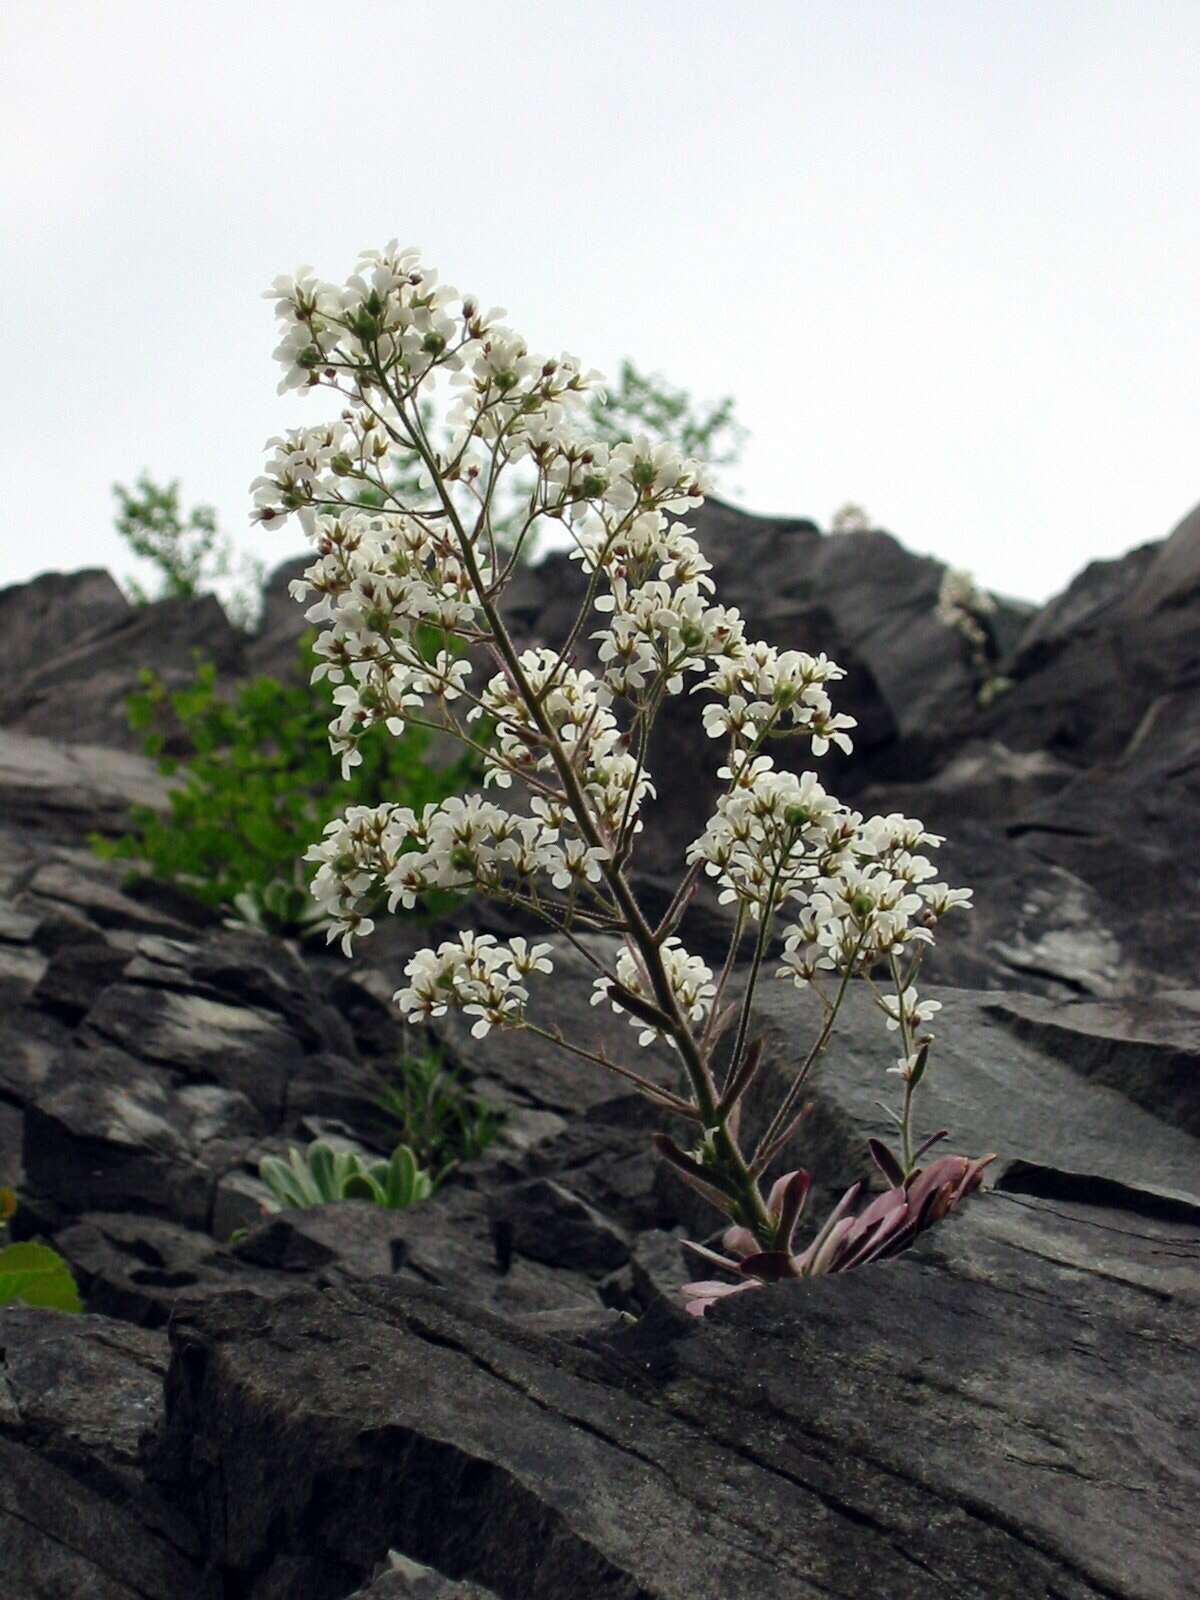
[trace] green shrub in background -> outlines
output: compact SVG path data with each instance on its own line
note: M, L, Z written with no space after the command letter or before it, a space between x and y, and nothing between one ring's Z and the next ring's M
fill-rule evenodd
M430 1174L419 1166L411 1149L399 1144L390 1159L365 1162L356 1152L335 1152L324 1140L313 1140L305 1153L290 1146L287 1161L268 1155L259 1162L260 1177L273 1193L273 1201L264 1203L269 1211L284 1208L305 1208L359 1198L391 1210L405 1209L431 1196L434 1185Z
M400 1079L381 1096L380 1105L397 1124L402 1141L413 1150L419 1161L432 1172L435 1189L460 1162L477 1158L496 1137L502 1116L471 1096L461 1079L445 1065L439 1052L432 1048L417 1056L406 1056L400 1063Z
M171 692L151 670L140 674L142 687L128 702L130 726L144 731L146 753L157 758L162 773L178 778L166 815L141 806L131 812L133 830L116 841L93 836L93 847L106 858L138 861L152 878L181 885L212 908L234 911L239 918L287 937L315 927L318 914L307 893L311 870L300 858L325 825L348 806L398 801L419 810L478 781L474 760L470 755L441 770L430 763L430 734L412 726L401 739L365 739L362 763L342 780L327 740L332 708L329 684L307 682L314 660L306 644L301 655L302 679L287 684L266 676L242 684L229 701L219 696L215 667L199 663L191 684ZM454 902L447 897L427 908L437 915Z
M611 446L640 433L677 448L684 456L697 458L712 471L737 462L748 431L734 418L734 399L729 395L704 410L696 410L687 391L673 388L661 375L641 373L628 358L621 362L619 383L609 388L604 399L593 395L590 406L590 423L594 435Z
M165 598L191 598L223 588L222 602L232 623L248 630L259 613L266 564L243 553L236 562L240 576L235 579L235 554L231 538L218 530L216 512L211 506L197 505L185 514L181 508L178 479L161 486L143 472L132 489L116 483L111 490L118 503L115 529L134 554L149 563L158 573L157 591L152 594L132 576L125 579L127 597L140 606Z
M82 1308L77 1288L67 1263L50 1247L36 1242L22 1242L0 1247L0 1306L15 1303L70 1312L80 1312ZM0 1188L0 1238L2 1238L9 1220L16 1210L16 1199L11 1189Z

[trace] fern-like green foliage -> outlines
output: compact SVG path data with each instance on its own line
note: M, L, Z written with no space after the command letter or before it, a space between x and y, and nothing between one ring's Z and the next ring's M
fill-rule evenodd
M366 1162L355 1152L336 1151L319 1138L311 1143L306 1152L290 1146L287 1160L271 1156L261 1158L259 1174L274 1196L267 1209L296 1208L302 1209L347 1200L361 1199L391 1210L405 1209L431 1196L435 1185L429 1172L420 1167L410 1147L398 1144L390 1159Z
M398 1080L381 1096L380 1105L396 1123L403 1143L412 1148L419 1161L432 1172L435 1189L460 1162L476 1159L495 1139L502 1116L471 1096L460 1079L447 1067L438 1051L432 1048L420 1055L406 1056L400 1061Z
M78 1313L82 1309L77 1287L66 1261L50 1247L36 1242L20 1242L0 1248L0 1306L14 1303ZM16 1197L11 1189L0 1187L0 1236L17 1207Z
M264 676L242 684L229 699L219 693L215 667L200 663L191 684L171 692L151 670L141 673L141 688L127 702L131 727L143 731L146 754L156 757L161 771L178 779L166 814L144 807L133 809L132 831L116 841L93 837L93 847L103 856L140 862L152 877L181 885L213 908L234 911L240 919L283 935L303 933L317 918L307 891L312 869L300 859L328 822L348 806L394 802L420 808L456 793L479 778L473 755L443 769L429 763L429 732L412 727L399 739L386 735L362 741L362 763L343 781L329 748L327 728L333 711L328 683L308 682L315 659L306 645L295 682L283 682ZM428 908L438 915L451 903L447 896Z

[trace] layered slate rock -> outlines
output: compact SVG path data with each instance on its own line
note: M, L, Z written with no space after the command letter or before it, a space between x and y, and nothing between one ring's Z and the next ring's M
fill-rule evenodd
M0 1307L0 1568L8 1594L30 1600L185 1600L216 1600L221 1590L205 1575L202 1543L196 1529L143 1478L139 1459L143 1439L161 1426L166 1338L94 1315L76 1316L21 1307Z
M0 593L28 702L115 746L74 746L0 729L0 1179L21 1191L14 1236L48 1238L71 1264L92 1316L0 1312L0 1567L15 1592L52 1600L184 1597L489 1600L568 1596L1055 1596L1059 1600L1169 1600L1189 1591L1196 1510L1197 1088L1197 641L1193 529L1090 571L1036 619L1000 608L1014 688L981 712L956 638L931 616L942 569L879 533L828 538L801 521L748 517L713 503L695 520L727 602L741 606L754 636L833 655L851 670L835 701L860 719L855 760L817 768L863 811L903 811L948 836L939 875L975 886L978 909L947 924L921 985L942 1002L920 1129L952 1128L951 1150L997 1154L986 1192L893 1264L842 1279L750 1292L686 1319L678 1284L704 1274L679 1241L720 1238L719 1217L652 1157L651 1131L689 1132L622 1081L527 1034L474 1039L459 1016L407 1031L390 1000L412 951L452 930L388 922L353 961L221 925L221 916L92 855L88 834L122 832L130 803L167 804L154 764L121 750L126 680L103 680L101 659L187 676L206 612L133 611L97 573ZM397 1134L377 1103L400 1054L434 1043L504 1121L498 1141L421 1206L399 1214L356 1203L264 1215L258 1158L319 1136L366 1153L387 1153ZM812 1109L776 1170L806 1164L817 1181L799 1243L852 1181L877 1182L865 1140L886 1133L896 1041L859 984L804 1097ZM716 764L689 705L665 727L639 894L651 916L666 909L677 861L712 799L697 778ZM538 1019L673 1088L678 1068L668 1052L638 1050L626 1019L590 1005L593 968L563 947L551 982L534 986ZM764 1124L816 1030L811 998L769 981L761 992L767 1060L744 1113L750 1137ZM303 619L279 571L256 640L231 639L222 672L293 671ZM519 574L508 606L522 643L554 631L567 600L565 557ZM688 948L720 958L728 911L702 890L683 925ZM464 907L457 923L524 932L505 910ZM162 1330L175 1338L164 1416Z
M69 648L80 635L99 629L116 628L129 619L132 608L111 576L106 570L93 568L71 573L47 572L29 581L0 589L0 635L5 641L5 665L12 678L19 678L33 670L53 652Z
M1177 1215L1200 1217L1196 1138L1186 1130L1200 1112L1200 1079L1164 1072L1150 1045L1124 1054L1121 1037L1137 1036L1139 1008L1123 1001L1104 1005L1059 1005L1024 996L996 997L926 986L920 992L943 1006L931 1025L936 1037L919 1097L921 1136L946 1127L952 1139L940 1148L976 1156L995 1151L999 1160L989 1179L1004 1186L1008 1163L1075 1175L1081 1197L1088 1177L1124 1187L1131 1211L1156 1209L1155 1195L1175 1196ZM814 1070L806 1097L815 1107L797 1139L796 1156L817 1177L847 1183L873 1175L865 1146L871 1136L893 1142L894 1134L879 1101L898 1106L897 1082L885 1075L898 1046L863 984L852 984L830 1045ZM810 997L781 982L762 986L758 1012L765 1064L747 1108L749 1134L780 1099L821 1024L821 1013ZM1066 1033L1077 1010L1076 1049L1064 1048L1050 1020L1060 1016ZM1182 1045L1190 1030L1181 1016L1162 1030ZM1091 1019L1096 1065L1089 1071L1084 1019ZM1040 1024L1013 1026L1023 1016L1048 1019Z
M1115 1001L1081 1001L1058 1003L1039 997L1017 994L994 998L986 1007L987 1013L1011 1028L1016 1037L1030 1040L1071 1069L1113 1089L1174 1126L1200 1137L1200 991L1161 991L1152 997L1128 997Z
M856 1274L743 1295L709 1312L703 1323L664 1313L631 1327L557 1337L503 1320L445 1293L385 1281L293 1296L270 1305L233 1299L174 1329L166 1428L153 1471L204 1523L215 1570L249 1600L286 1595L332 1600L372 1574L389 1549L509 1600L556 1600L573 1593L673 1600L887 1596L907 1600L942 1592L975 1600L1055 1594L1067 1600L1175 1600L1190 1584L1197 1446L1189 1425L1200 1361L1188 1331L1196 1312L1196 1273L1172 1258L1187 1247L1183 1229L1164 1221L1122 1236L1106 1213L993 1197L938 1235L936 1249Z
M0 726L37 736L72 740L85 728L90 742L140 752L143 735L128 728L126 698L139 688L139 672L151 665L169 689L192 681L197 655L214 663L220 672L234 674L241 671L245 639L230 623L215 596L165 599L143 607L99 607L95 612L77 596L70 620L63 616L56 649L38 651L0 687ZM36 590L45 578L0 592L0 613L22 607L24 590Z
M141 756L92 744L76 744L0 729L0 814L5 832L22 828L39 841L82 840L89 832L112 833L124 828L132 805L166 810L168 785L153 763Z
M1125 610L1135 616L1193 604L1200 596L1200 506L1196 506L1176 527L1157 551L1130 595Z

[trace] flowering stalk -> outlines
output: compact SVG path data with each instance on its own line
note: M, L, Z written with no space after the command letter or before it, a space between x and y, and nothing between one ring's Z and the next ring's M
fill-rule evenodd
M272 439L267 472L253 485L261 522L298 514L317 556L293 591L320 632L317 674L335 683L331 746L347 772L360 760L359 741L378 724L398 736L408 721L443 727L483 755L486 787L523 790L522 809L508 810L481 795L424 807L351 807L306 854L319 865L312 890L345 952L372 928L373 899L408 908L435 889L483 893L520 907L574 944L598 970L592 999L628 1016L642 1046L663 1039L676 1051L683 1073L679 1094L527 1017L528 979L552 969L552 945L467 933L412 958L396 1002L410 1020L462 1010L480 1039L494 1027L528 1028L623 1076L660 1107L700 1126L693 1151L659 1134L659 1152L769 1257L786 1250L800 1206L761 1194L758 1181L796 1128L804 1080L829 1041L850 980L887 966L897 990L877 1003L903 1044L902 1154L883 1164L897 1188L916 1182L910 1110L929 1046L917 1030L937 1008L901 978L899 958L929 942L939 916L971 896L940 883L920 849L942 841L900 815L865 820L826 792L813 773L779 772L764 747L777 738L805 738L818 757L834 742L849 752L852 719L834 712L825 686L844 675L831 660L748 640L739 612L714 602L710 563L678 516L703 502L703 467L644 437L611 447L589 434L589 400L600 378L570 357L534 357L521 339L395 244L368 254L342 288L317 281L306 268L269 290L283 325L281 389L327 387L343 400L339 420ZM629 874L644 802L655 794L646 756L656 714L688 683L709 696L702 724L723 749L717 810L686 852L684 880L657 927L641 910ZM825 1015L817 1040L751 1158L739 1146L740 1106L762 1056L750 1039L755 993L773 943L782 938L781 976L816 993ZM561 525L586 578L583 604L559 648L517 649L500 603L523 543L541 520ZM675 933L701 875L714 879L736 922L719 980ZM515 470L527 514L505 551L492 523L497 483ZM421 493L401 499L386 487L386 458L397 449L422 463ZM739 1006L726 1003L744 933L755 923L754 950ZM457 392L440 435L430 426L432 389L446 379ZM615 932L621 945L608 966L579 935ZM595 620L595 672L578 662L585 630ZM715 1056L730 1026L733 1044L719 1083ZM491 659L492 676L478 682L478 661Z

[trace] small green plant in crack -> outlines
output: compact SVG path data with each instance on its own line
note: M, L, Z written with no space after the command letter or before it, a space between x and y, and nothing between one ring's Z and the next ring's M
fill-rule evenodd
M420 1054L402 1057L399 1064L399 1079L380 1098L381 1107L396 1122L402 1138L434 1175L435 1188L459 1163L477 1158L496 1139L502 1115L471 1096L461 1078L447 1066L438 1050L430 1048Z
M270 1190L274 1200L263 1203L268 1211L290 1208L304 1209L345 1200L364 1200L390 1210L406 1209L431 1196L435 1184L429 1172L420 1166L411 1148L399 1144L389 1160L364 1161L356 1152L337 1151L320 1139L312 1141L305 1153L290 1146L287 1160L265 1155L259 1162L259 1175Z

